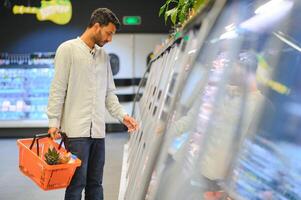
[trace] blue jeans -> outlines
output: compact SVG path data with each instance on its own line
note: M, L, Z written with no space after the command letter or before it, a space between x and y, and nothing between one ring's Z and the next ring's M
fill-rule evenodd
M103 200L103 189L102 185L103 173L103 169L105 161L105 139L83 138L69 138L69 148L70 152L78 157L82 161L81 166L77 168L69 186L66 189L65 196L65 200L81 200L82 194L83 189L85 189L85 200Z

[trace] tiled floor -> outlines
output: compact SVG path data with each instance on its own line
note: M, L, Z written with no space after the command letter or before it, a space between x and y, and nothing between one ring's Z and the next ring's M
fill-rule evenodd
M40 189L28 178L22 175L18 167L18 149L16 143L16 139L0 139L0 200L63 200L64 194L64 190L44 191ZM118 200L119 185L121 170L123 150L124 145L128 138L127 133L113 133L107 135L106 140L106 162L104 176L104 186L105 200Z

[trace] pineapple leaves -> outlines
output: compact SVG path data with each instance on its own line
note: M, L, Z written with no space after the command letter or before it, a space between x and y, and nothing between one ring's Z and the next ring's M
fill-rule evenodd
M59 160L60 156L59 152L53 147L51 148L49 148L47 152L44 156L45 156L45 160L47 164L52 165L59 164Z

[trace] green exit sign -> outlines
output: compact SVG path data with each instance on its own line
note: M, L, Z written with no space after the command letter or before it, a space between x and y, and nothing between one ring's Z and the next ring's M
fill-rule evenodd
M141 17L139 16L124 16L123 19L123 24L126 25L140 25L141 23Z

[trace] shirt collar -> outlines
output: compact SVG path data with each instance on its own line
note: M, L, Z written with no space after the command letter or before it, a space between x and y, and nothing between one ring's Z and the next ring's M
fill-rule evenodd
M78 36L77 39L81 45L89 51L91 50L89 46ZM102 48L96 44L95 44L93 49L97 50L96 51Z

